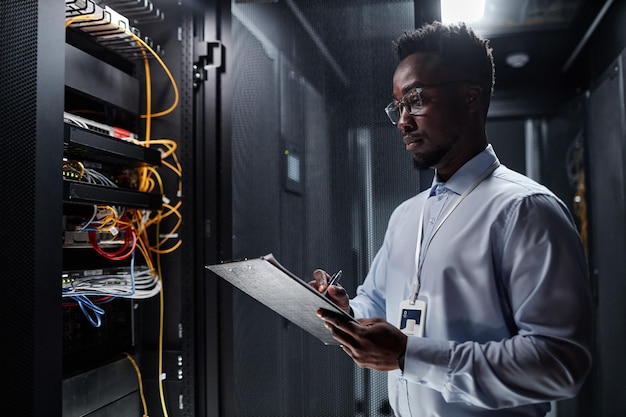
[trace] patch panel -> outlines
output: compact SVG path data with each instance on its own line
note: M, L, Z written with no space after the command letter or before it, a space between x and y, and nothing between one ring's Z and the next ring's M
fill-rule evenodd
M69 124L81 127L91 131L124 140L138 140L138 135L135 133L120 127L112 126L66 112L64 114L64 121Z

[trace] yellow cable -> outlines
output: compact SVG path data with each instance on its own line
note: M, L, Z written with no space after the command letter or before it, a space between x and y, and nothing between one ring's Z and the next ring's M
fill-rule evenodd
M587 213L587 208L585 192L585 172L580 170L579 174L577 188L573 206L574 212L580 223L579 228L580 235L586 257L588 257L588 236Z
M152 84L151 79L150 64L144 49L142 49L143 58L144 64L145 77L146 91L146 112L145 117L146 121L145 146L149 146L149 144L151 137L152 105L151 107L152 95Z
M176 152L177 144L173 140L167 139L154 139L156 140L151 140L150 144L154 145L155 144L162 145L167 149L162 151L162 157L161 159L162 165L170 169L179 177L177 195L178 197L182 196L182 166L179 161ZM168 158L171 157L174 163L172 164L165 159Z
M159 339L158 356L159 389L160 399L164 417L168 417L168 415L163 388L163 378L161 377L163 373L163 346L164 324L164 287L162 277L162 272L160 260L160 256L157 252L157 271L161 285L161 289L159 293L160 306L159 319ZM157 236L159 236L159 224L156 225Z
M138 186L138 191L145 192L149 190L148 169L148 167L140 167L139 170L139 176L140 178Z
M148 50L151 54L159 63L165 72L169 79L174 91L174 103L168 108L160 112L152 114L150 108L148 108L146 114L140 116L143 118L147 118L160 117L171 113L177 106L179 102L179 91L175 80L169 69L158 54L143 40L133 33L127 28L120 26L113 22L109 22L125 32L127 34L138 44L143 47L142 52L146 60L145 50ZM92 14L88 15L84 15L76 16L66 20L66 27L77 21L95 21L102 20L102 17L98 18ZM149 63L144 62L144 68L148 67L148 73L149 73ZM150 82L149 74L148 76L146 82ZM148 92L151 89L147 89Z
M138 190L144 192L151 192L154 188L154 178L159 183L159 187L162 195L163 193L163 185L157 170L153 167L149 166L140 168L146 172L143 183L140 184ZM153 177L148 176L148 172L154 174Z
M168 168L178 175L180 177L182 174L181 170L180 172L178 168L168 162L164 160L161 161L161 162L163 166L167 167Z
M88 14L84 15L80 15L72 17L73 18L66 19L65 24L65 28L69 27L72 24L76 22L83 22L98 21L102 20L102 17L99 17L93 14Z
M161 254L165 254L170 253L174 251L182 244L182 240L180 238L174 245L174 246L168 249L162 249L162 246L170 239L169 235L174 235L182 224L182 216L177 209L181 206L179 201L178 207L174 207L168 206L171 210L166 214L175 214L178 219L177 223L173 226L170 232L162 239L157 242L155 246L151 248L151 251L157 253Z
M154 264L150 255L150 251L145 243L146 236L146 232L142 225L142 218L141 211L133 209L134 210L128 210L128 214L130 218L130 222L133 224L133 228L137 235L137 247L145 260L147 265L150 269L154 269Z
M105 229L109 230L116 225L116 223L118 220L119 216L116 209L114 207L106 205L97 206L97 209L102 210L106 210L107 214L97 221L100 225L96 227L99 230L105 230Z
M146 43L140 42L139 38L135 36L134 38L136 43L141 47L141 51L143 58L145 77L146 101L146 113L147 115L145 127L145 139L143 143L143 146L149 147L149 143L151 134L151 105L152 99L151 78L150 67L144 45ZM149 186L147 177L148 173L146 169L139 169L140 183L139 188L140 191L148 191Z
M166 249L162 250L152 249L153 252L160 254L168 254L173 252L177 250L182 244L182 240L178 240L173 247Z
M146 401L143 388L142 376L139 368L136 362L132 356L128 352L124 352L134 368L136 372L138 380L139 391L143 408L143 417L148 417L148 410Z
M163 211L159 211L156 216L158 217L148 221L146 224L148 226L161 222L165 218L175 213L181 219L181 215L178 211L183 202L178 201L175 206L165 203L163 203L163 207L169 210L164 212Z
M159 63L164 70L169 79L174 91L174 102L170 107L163 111L157 113L149 114L145 114L140 117L144 118L155 117L160 117L166 115L170 113L177 107L179 100L179 93L177 85L175 80L169 69L157 53L144 41L133 33L128 30L128 29L120 27L137 42L150 52Z
M137 246L142 254L146 262L146 266L150 269L154 269L154 266L151 258L143 243L144 242L139 239L137 241Z

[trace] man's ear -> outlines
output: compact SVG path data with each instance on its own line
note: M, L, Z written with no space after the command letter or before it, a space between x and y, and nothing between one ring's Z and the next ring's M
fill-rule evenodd
M466 97L466 101L469 107L470 107L470 111L475 111L479 106L480 97L482 90L483 89L479 86L472 86L468 88Z

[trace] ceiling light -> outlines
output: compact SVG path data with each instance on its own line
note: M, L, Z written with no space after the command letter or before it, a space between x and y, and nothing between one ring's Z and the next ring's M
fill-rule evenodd
M526 65L529 61L529 54L522 52L512 53L507 55L505 59L506 63L510 66L514 68L520 68Z
M443 23L454 23L461 22L470 23L478 21L483 17L485 8L485 0L441 0L441 17Z

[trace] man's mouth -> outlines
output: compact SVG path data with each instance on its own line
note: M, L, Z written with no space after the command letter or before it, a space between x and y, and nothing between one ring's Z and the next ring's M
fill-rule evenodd
M422 142L423 144L423 138L415 136L405 135L407 136L403 136L403 140L406 146L406 150L410 152L413 152Z

